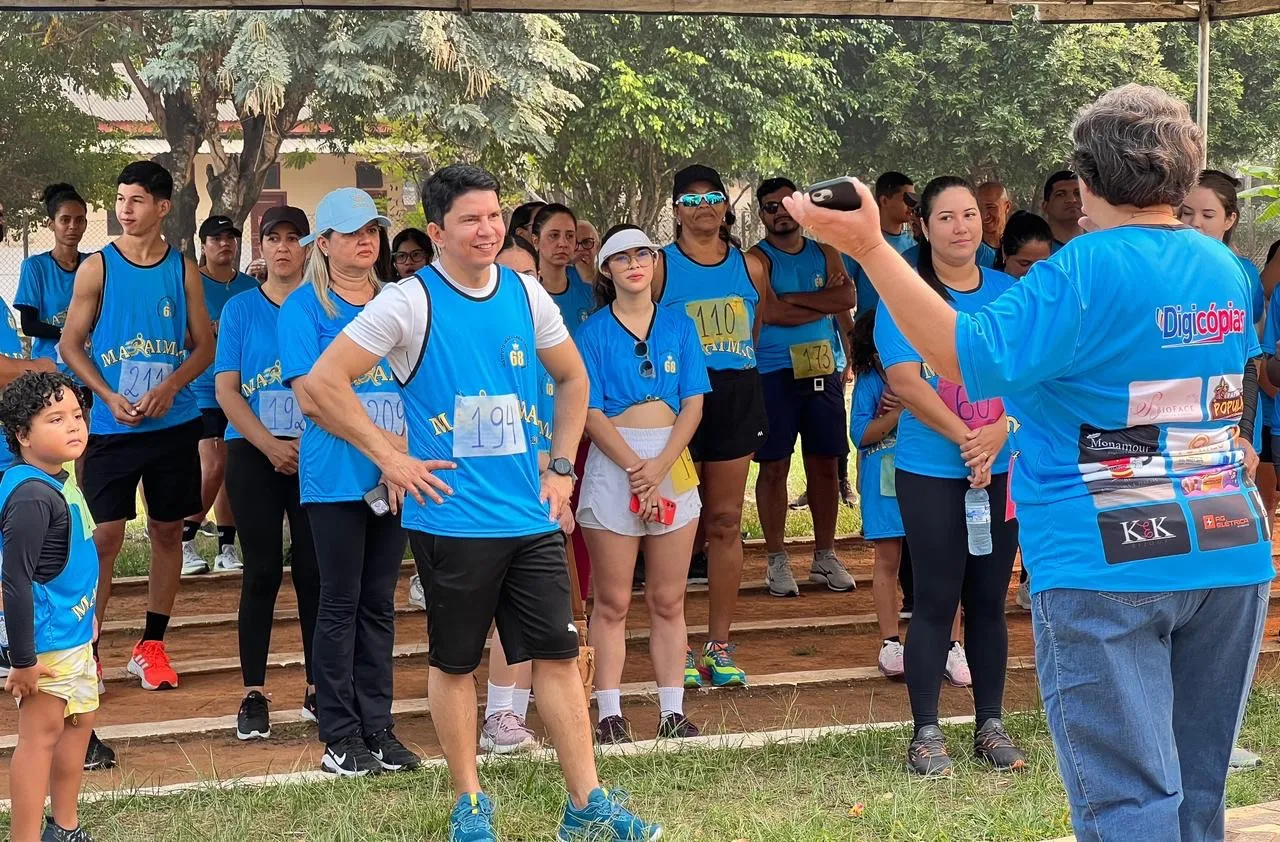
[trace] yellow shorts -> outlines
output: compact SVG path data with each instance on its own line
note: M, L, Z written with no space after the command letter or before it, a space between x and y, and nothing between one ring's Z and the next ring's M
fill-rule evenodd
M91 644L87 643L73 648L37 654L37 661L54 672L54 676L39 678L38 691L66 700L65 717L96 711L99 705L97 674Z

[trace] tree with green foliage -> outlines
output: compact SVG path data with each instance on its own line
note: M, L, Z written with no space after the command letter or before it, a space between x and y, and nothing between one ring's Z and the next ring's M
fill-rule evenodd
M385 132L386 120L412 116L420 127L476 154L494 145L508 150L547 150L565 114L580 103L560 85L583 79L589 68L563 46L560 24L542 15L491 15L468 17L438 12L205 11L108 13L55 18L67 44L88 38L115 46L114 57L141 95L171 151L160 158L174 173L175 209L167 222L166 237L191 252L196 223L196 180L203 177L215 211L242 223L251 211L286 138L298 132L320 138L332 151L346 151L362 140ZM213 159L203 174L196 171L196 154L205 149ZM219 107L230 105L235 115L230 128L219 118Z

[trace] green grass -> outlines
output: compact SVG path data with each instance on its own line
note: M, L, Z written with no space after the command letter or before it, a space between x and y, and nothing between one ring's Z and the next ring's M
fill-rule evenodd
M631 793L635 811L667 826L664 839L769 842L816 842L820 840L957 842L984 839L1020 842L1053 838L1070 834L1065 798L1041 713L1011 714L1006 723L1030 757L1030 771L1017 775L996 775L971 762L969 726L946 728L958 769L954 779L926 781L908 776L902 767L906 729L831 737L805 744L732 751L691 750L675 754L603 759L601 776ZM301 840L412 840L445 838L451 799L444 770L435 768L419 773L359 781L203 791L161 798L128 797L85 805L81 821L101 841L149 838L172 840L296 839ZM547 763L516 760L483 768L482 781L499 806L499 831L506 840L545 840L553 836L565 793L556 767ZM1254 691L1241 743L1272 759L1280 752L1280 685L1270 679ZM1280 798L1280 763L1269 762L1257 771L1229 779L1230 807ZM850 807L865 805L862 817L852 817Z

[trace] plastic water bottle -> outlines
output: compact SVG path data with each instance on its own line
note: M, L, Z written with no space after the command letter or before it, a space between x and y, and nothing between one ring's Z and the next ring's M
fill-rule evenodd
M992 552L991 523L991 511L990 498L986 488L978 489L971 488L965 494L965 515L969 553L976 556L987 555Z

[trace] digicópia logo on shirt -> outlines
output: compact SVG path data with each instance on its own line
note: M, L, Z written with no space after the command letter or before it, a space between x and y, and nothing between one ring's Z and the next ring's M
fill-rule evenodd
M1243 333L1247 323L1247 313L1233 304L1229 299L1225 308L1219 309L1215 303L1203 310L1194 305L1185 310L1181 305L1164 306L1156 310L1156 322L1161 331L1164 348L1221 344L1228 335Z

